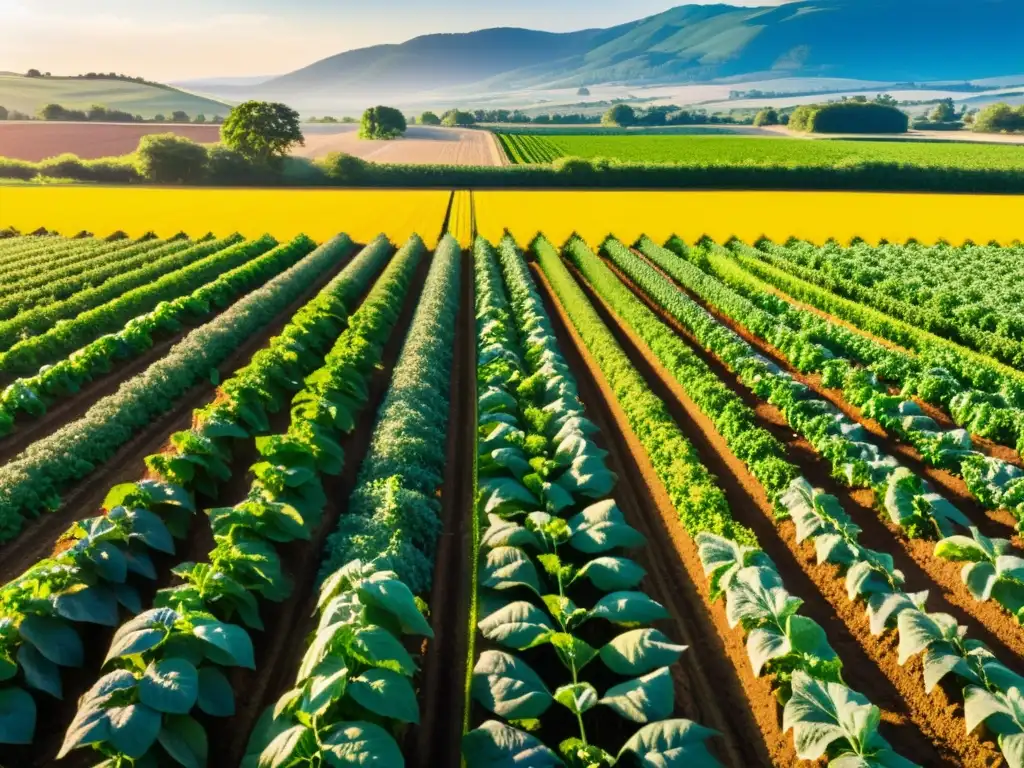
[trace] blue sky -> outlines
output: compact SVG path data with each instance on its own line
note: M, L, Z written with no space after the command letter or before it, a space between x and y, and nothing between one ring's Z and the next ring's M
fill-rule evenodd
M356 47L404 40L425 33L466 31L493 26L517 26L558 31L613 25L662 11L687 0L489 0L450 0L442 3L416 0L113 0L0 0L0 71L23 71L30 67L62 74L111 70L158 79L274 74L290 71L324 57ZM729 0L733 5L772 5L786 0Z

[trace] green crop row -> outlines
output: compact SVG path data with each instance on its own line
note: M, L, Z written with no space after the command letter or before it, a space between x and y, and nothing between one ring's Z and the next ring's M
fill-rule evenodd
M41 287L46 287L49 282L90 272L98 265L116 263L118 258L129 257L138 252L136 246L155 240L150 239L137 241L124 240L106 243L89 240L70 241L79 245L63 252L55 247L27 262L22 262L14 268L0 272L0 281L12 294L4 297L5 318L13 315L20 308L11 301L17 294L23 297L16 303L25 306L32 306L31 298L24 295ZM60 293L71 288L64 296L74 292L73 284L67 283L57 291L47 291L38 295L46 300L51 301L61 297ZM95 276L84 276L89 286L97 284ZM7 309L13 305L14 311ZM153 245L160 245L158 240Z
M339 263L351 251L351 242L344 236L318 249L287 271L240 300L213 321L193 331L144 372L122 384L117 392L96 402L81 418L34 444L0 469L0 540L11 540L20 530L24 521L60 507L62 493L68 485L89 475L100 464L110 459L136 432L173 407L175 402L194 386L204 380L243 343L307 290L310 283Z
M864 697L843 685L840 678L841 663L818 624L798 613L802 601L787 592L776 569L749 534L742 540L728 532L710 531L697 520L692 528L686 510L676 503L684 528L697 544L713 600L724 596L730 625L741 626L748 638L747 649L755 674L773 673L780 700L784 702L783 729L792 730L798 757L814 761L827 753L830 759L854 761L861 765L892 768L914 765L894 753L878 731L879 711ZM663 481L664 448L644 437L642 413L636 407L645 398L653 398L664 413L664 404L654 398L642 377L629 362L554 249L546 241L538 240L534 248L557 297L615 392L617 398ZM597 289L617 312L625 312L641 325L631 326L642 338L657 325L665 327L579 240L569 243L569 255L587 275L600 279ZM688 395L695 400L699 392L717 393L717 386L706 387L699 379L717 379L691 352L692 361L685 377L695 388ZM697 407L728 407L740 414L745 407L737 398L732 405L709 398ZM723 498L721 516L732 516ZM707 473L690 447L696 467ZM796 468L783 461L791 478ZM828 723L827 735L818 731L822 723ZM706 483L720 494L709 475ZM663 418L678 432L668 415ZM801 480L794 476L789 488ZM663 354L672 350L665 344Z

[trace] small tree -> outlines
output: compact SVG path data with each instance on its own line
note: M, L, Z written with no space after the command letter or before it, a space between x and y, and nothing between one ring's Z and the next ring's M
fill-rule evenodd
M390 107L379 105L368 109L363 113L359 133L360 139L396 139L407 131L407 122L401 111Z
M591 91L586 87L584 86L579 88L577 92L577 96L591 96Z
M8 110L4 107L0 105L0 121L6 121L9 116Z
M601 121L603 125L615 127L627 127L636 124L636 112L632 107L626 104L619 104L614 106L605 113Z
M186 123L190 122L190 118L186 112L180 110L172 111L171 121L175 123Z
M42 77L42 73L37 69L32 68L27 71L26 76L32 78L37 78Z
M978 132L996 133L1001 132L1010 132L1024 130L1024 110L1015 110L1009 104L1001 102L989 105L980 110L975 117L973 129Z
M938 103L930 114L928 119L932 122L943 123L956 121L957 115L955 107L952 98L947 98Z
M198 124L206 124L207 120L204 114L200 113L195 118L194 122Z
M885 93L876 95L875 103L894 107L898 106L898 102L892 95Z
M159 113L154 116L153 121L159 123L166 122L166 116L161 113Z
M441 125L441 120L437 115L437 114L431 111L426 111L420 116L419 121L420 125L437 126Z
M779 125L779 116L777 110L771 108L760 110L755 116L753 122L753 126L762 126Z
M449 127L464 127L474 125L476 121L474 117L471 113L452 109L445 113L442 117L441 121L442 125Z
M266 163L279 161L295 146L304 144L298 113L284 104L268 102L250 101L233 108L221 129L221 138L224 144L253 162Z
M206 148L189 139L169 133L144 136L141 140L137 152L137 170L145 179L158 183L194 183L203 180L207 170L208 156Z

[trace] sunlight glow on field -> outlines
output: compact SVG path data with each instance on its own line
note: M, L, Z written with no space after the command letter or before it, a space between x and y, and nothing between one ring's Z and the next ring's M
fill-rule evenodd
M792 236L818 243L834 238L844 243L857 236L871 243L883 239L898 243L913 238L930 244L942 238L958 245L967 239L982 243L994 240L1004 244L1024 238L1024 196L809 192L710 192L684 191L654 192L546 191L540 192L488 191L475 193L478 233L495 242L507 228L521 245L527 245L538 232L544 232L552 242L562 244L575 232L592 245L598 245L609 233L630 244L645 233L660 244L675 233L691 243L706 234L720 242L735 236L749 242L765 235L781 243Z
M395 242L403 242L415 231L430 245L435 243L442 226L450 195L449 191L337 190L184 189L113 187L24 187L0 187L0 229L11 226L28 233L42 227L70 236L84 230L101 237L120 230L135 238L149 231L167 237L182 231L195 238L210 232L223 236L237 231L250 238L267 232L282 241L303 233L321 242L343 231L358 242L368 242L383 231Z

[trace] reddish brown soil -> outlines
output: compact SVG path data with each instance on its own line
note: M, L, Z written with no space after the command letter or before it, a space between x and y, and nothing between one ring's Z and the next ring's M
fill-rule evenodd
M753 677L741 634L728 629L723 603L710 603L704 586L706 582L694 543L680 527L673 505L609 385L554 296L541 271L534 272L559 339L560 348L574 372L589 417L601 428L600 437L609 453L609 466L621 478L614 497L631 523L647 536L648 546L640 554L640 563L649 573L644 590L668 608L671 618L664 631L690 648L673 670L679 713L723 733L723 737L714 741L729 766L792 765L797 761L790 740L780 729L780 714L768 680Z
M210 765L238 765L243 757L252 730L264 710L275 703L282 693L291 688L307 646L307 636L316 626L317 577L326 540L347 508L347 500L355 486L359 470L370 444L378 410L387 392L393 370L409 328L429 266L430 259L425 257L414 277L399 320L384 350L382 363L371 377L369 402L357 419L356 428L341 441L345 462L341 475L325 478L324 488L328 499L321 523L310 542L296 542L280 549L284 571L290 576L295 586L291 597L283 603L275 604L261 601L260 610L266 629L263 633L254 632L256 671L238 670L231 677L238 710L233 718L216 720L212 725L224 738L211 741Z
M135 152L142 137L151 134L173 133L201 143L214 143L219 141L219 125L109 124L30 122L0 123L0 157L36 162L65 153L72 153L85 160L123 155Z
M705 465L719 476L736 517L754 530L762 547L775 561L788 588L806 601L802 611L824 627L833 646L844 662L844 677L883 711L884 733L896 750L924 765L991 765L999 756L993 744L964 733L962 710L940 690L925 696L918 661L898 666L895 633L888 633L880 638L872 637L862 607L847 600L844 583L834 566L817 566L812 545L797 546L793 524L786 523L776 527L771 505L762 489L743 464L733 456L713 425L638 338L623 328L607 306L581 281L595 305L633 362L668 406L680 427L695 444Z
M461 297L451 388L445 480L441 493L442 531L438 544L430 605L434 640L426 643L422 680L419 692L421 723L409 731L404 750L409 768L459 765L465 696L465 671L469 642L467 630L472 601L473 578L471 558L473 547L474 478L476 435L476 361L473 262L470 252L462 258Z

